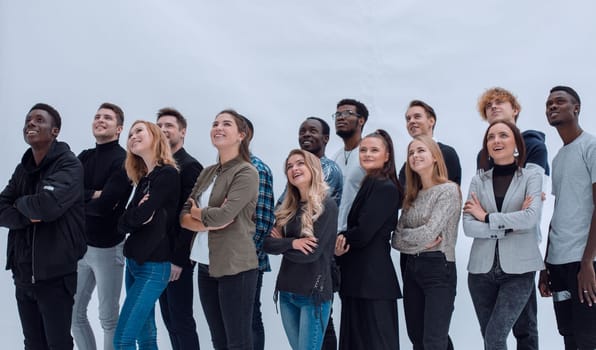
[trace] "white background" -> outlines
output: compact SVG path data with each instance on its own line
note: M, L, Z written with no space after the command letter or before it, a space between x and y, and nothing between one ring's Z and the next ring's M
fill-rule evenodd
M330 121L338 100L351 96L364 102L371 112L364 133L383 127L393 136L399 163L403 162L409 137L405 130L404 113L411 98L426 100L438 113L436 138L457 149L463 169L462 190L465 196L475 169L475 159L486 125L475 110L478 96L487 88L500 85L516 93L522 105L519 127L545 131L551 159L562 144L555 130L547 125L543 107L550 88L561 83L575 87L584 101L580 121L585 130L596 134L594 95L596 51L593 44L596 33L593 16L596 5L589 1L453 1L280 1L115 1L88 2L0 0L0 105L2 112L0 134L0 186L4 187L26 147L21 130L26 113L35 102L46 102L56 107L64 119L60 139L69 143L75 153L95 145L89 125L100 102L111 101L125 109L125 131L135 119L154 120L157 109L174 105L190 119L185 148L206 166L214 162L216 155L208 137L209 125L218 111L231 106L252 119L256 130L252 151L268 163L274 172L276 194L280 194L285 182L281 164L290 149L297 147L297 128L305 117L315 115ZM465 269L471 240L460 233L457 249L459 281L451 334L458 349L481 349L480 332L467 289ZM0 273L0 338L4 349L22 348L22 337L10 272ZM271 299L279 258L273 257L274 272L266 274L262 296L267 349L288 349L281 322ZM562 349L562 341L557 333L550 299L539 299L539 326L541 349ZM208 330L197 300L195 310L202 348L211 348ZM548 227L553 199L549 194L543 213L543 229ZM169 349L168 339L158 315L160 348ZM403 319L399 319L402 348L410 348ZM342 145L333 132L327 154L331 155ZM96 304L91 304L89 313L98 331ZM5 251L6 238L1 237L0 250ZM339 321L339 306L336 299L336 317ZM400 318L404 310L399 302Z

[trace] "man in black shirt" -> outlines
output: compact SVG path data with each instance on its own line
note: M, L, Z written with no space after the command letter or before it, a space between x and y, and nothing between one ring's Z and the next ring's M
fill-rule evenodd
M177 222L175 226L175 232L170 232L172 251L172 264L170 282L159 299L162 316L165 325L168 330L173 350L199 349L199 341L196 329L196 323L193 317L193 277L194 263L189 259L192 239L194 232L181 228ZM203 168L199 162L187 153L183 147L188 122L180 112L172 108L162 108L157 115L157 124L168 139L173 156L179 167L181 183L180 199L178 205L178 213L188 198L197 179Z
M94 117L92 124L92 132L96 142L96 147L82 151L78 157L84 167L84 188L87 253L78 263L77 276L78 281L73 310L72 332L78 349L97 349L96 341L87 316L87 308L96 285L99 308L99 318L103 332L104 349L112 349L114 332L117 325L120 308L120 299L124 263L123 250L124 235L118 232L117 223L125 208L132 187L124 169L126 152L119 144L119 137L123 129L124 114L119 106L108 102L101 104Z

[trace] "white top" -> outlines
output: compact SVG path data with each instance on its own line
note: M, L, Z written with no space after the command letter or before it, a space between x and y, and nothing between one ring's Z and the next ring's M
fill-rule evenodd
M572 142L559 150L552 163L552 193L555 197L555 202L549 237L548 255L546 261L551 264L562 264L581 261L582 256L586 245L593 213L594 210L592 184L596 182L596 137L584 131Z
M208 231L199 231L195 236L192 246L190 254L190 259L200 264L209 265L209 258L208 235ZM213 181L201 195L198 205L200 207L204 207L203 203L207 203L212 191L216 176Z
M332 158L342 171L343 177L343 184L342 197L340 202L338 220L338 232L347 231L347 218L353 201L360 187L365 174L365 172L360 165L359 158L359 146L350 151L345 151L343 147L338 150L333 156Z

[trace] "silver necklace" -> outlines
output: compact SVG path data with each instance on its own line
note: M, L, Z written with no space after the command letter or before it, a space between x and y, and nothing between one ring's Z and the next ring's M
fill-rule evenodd
M348 163L349 158L352 153L354 149L353 149L349 151L344 150L343 153L344 151L344 162L346 166Z

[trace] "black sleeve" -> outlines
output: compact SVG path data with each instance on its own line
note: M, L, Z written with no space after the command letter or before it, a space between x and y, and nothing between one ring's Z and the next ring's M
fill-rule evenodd
M398 179L401 185L405 192L406 184L406 177L405 173L406 163L404 162L399 172L399 174Z
M125 205L125 203L120 203L127 200L132 188L131 184L124 168L124 158L119 158L113 161L108 171L110 175L103 188L100 197L88 201L86 207L86 215L95 216L105 216L111 213L116 207Z
M445 147L442 151L444 159L448 172L448 176L449 180L461 185L461 167L459 158L455 150L451 147Z
M16 209L14 205L15 201L19 198L18 185L17 187L20 166L18 166L5 188L0 194L0 226L6 227L9 229L22 229L31 224L31 221Z

